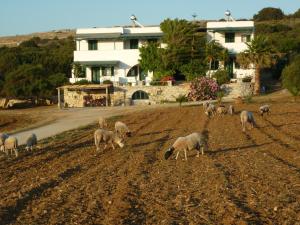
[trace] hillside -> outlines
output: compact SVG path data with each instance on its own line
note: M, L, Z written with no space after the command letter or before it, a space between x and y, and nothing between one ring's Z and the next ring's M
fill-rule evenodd
M75 30L69 29L66 29L62 30L55 30L47 32L38 32L25 35L21 35L11 36L0 37L0 47L4 46L13 47L18 46L21 42L26 41L34 37L38 37L42 39L53 39L55 38L62 39L66 38L70 36L74 36L75 34Z

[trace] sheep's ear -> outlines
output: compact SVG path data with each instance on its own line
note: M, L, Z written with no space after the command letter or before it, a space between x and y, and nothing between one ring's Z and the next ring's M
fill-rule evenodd
M175 149L171 148L167 150L164 155L165 160L167 160L173 153L174 150Z

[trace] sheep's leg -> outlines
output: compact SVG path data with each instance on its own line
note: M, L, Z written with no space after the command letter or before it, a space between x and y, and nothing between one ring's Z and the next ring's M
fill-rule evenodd
M107 145L106 143L104 146L104 151L106 149Z
M198 159L199 156L199 152L200 154L199 150L197 150L197 154L196 156Z
M19 150L15 149L14 148L15 156L18 157L18 151Z
M245 132L246 131L245 124L244 122L240 122L242 123L242 131Z
M177 161L177 159L179 155L180 151L178 151L175 158Z
M203 156L204 154L204 147L201 147L201 152Z
M185 159L187 162L187 153L186 149L184 149Z
M112 142L111 145L113 149L114 151L115 149L115 148Z

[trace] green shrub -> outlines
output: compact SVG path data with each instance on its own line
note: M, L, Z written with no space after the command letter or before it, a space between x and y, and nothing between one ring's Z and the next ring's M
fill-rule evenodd
M84 79L77 81L73 84L79 85L92 84L94 84L92 82L85 79Z
M221 103L223 98L225 94L224 91L220 91L222 90L218 91L216 95L217 95L217 100L219 104Z
M187 102L188 100L187 96L182 94L179 94L176 98L176 101L177 103L178 101L180 108L183 102Z
M285 67L282 73L282 81L283 87L287 89L295 98L300 95L300 56L298 56L289 66Z
M105 80L104 79L103 84L113 84L113 82L109 80Z
M228 72L225 70L219 70L215 72L213 76L213 78L215 78L219 86L220 85L221 85L229 82L230 80L230 78Z
M251 82L252 81L252 77L251 76L247 76L243 78L242 77L242 82Z

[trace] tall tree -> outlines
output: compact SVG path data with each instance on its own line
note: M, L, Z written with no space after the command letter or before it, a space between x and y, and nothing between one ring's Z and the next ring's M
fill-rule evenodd
M212 63L217 60L220 61L226 62L228 59L229 55L228 50L227 50L220 44L214 40L213 40L209 42L208 42L205 47L205 53L206 59L209 65L209 72L211 72L212 67Z
M257 13L259 14L255 14L253 17L254 20L257 21L274 20L278 20L283 19L285 15L284 15L283 11L279 8L267 7L268 8L264 8Z
M243 52L238 54L237 56L237 60L241 66L248 68L250 67L254 67L255 71L255 81L254 92L256 95L260 94L261 84L260 86L261 80L261 69L266 68L268 68L275 63L276 56L272 47L269 41L266 37L262 36L255 36L255 37L250 43L246 43L248 48L248 49Z

